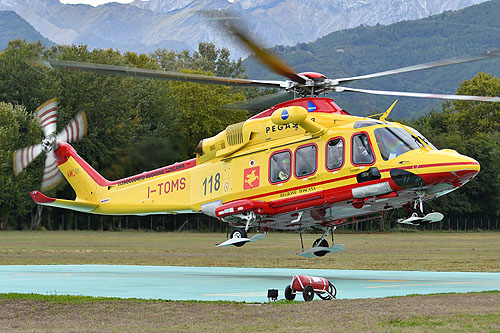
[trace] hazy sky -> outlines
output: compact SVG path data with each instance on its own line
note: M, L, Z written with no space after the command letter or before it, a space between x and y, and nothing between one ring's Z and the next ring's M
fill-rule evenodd
M110 2L129 3L133 1L134 0L60 0L61 3L70 4L88 4L94 6L94 7L102 4Z

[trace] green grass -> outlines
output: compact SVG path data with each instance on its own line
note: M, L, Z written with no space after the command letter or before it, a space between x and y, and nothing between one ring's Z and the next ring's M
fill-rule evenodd
M493 292L458 294L415 295L389 298L300 302L253 303L144 300L79 296L24 294L0 294L0 331L41 331L62 332L73 331L99 332L214 331L275 331L279 332L338 331L356 332L363 331L420 332L449 331L500 332L500 291ZM57 231L53 232L0 232L0 265L19 264L125 264L148 265L271 267L289 267L312 268L500 272L500 233L490 232L472 233L428 232L365 234L336 234L336 242L346 244L346 251L319 258L307 259L294 255L300 248L299 236L293 233L271 233L263 241L246 245L240 248L215 248L213 244L221 241L225 235L196 233L163 233L130 231L120 232ZM306 234L304 238L306 245L310 245L317 235Z
M320 258L308 259L295 255L301 250L299 236L295 233L270 233L263 241L247 244L240 248L231 247L217 248L213 245L224 240L226 234L210 233L181 233L169 232L165 233L132 231L116 232L70 231L26 231L20 232L0 232L0 265L23 264L106 264L153 265L243 267L260 267L348 269L402 270L453 271L470 271L499 272L500 232L467 233L433 232L352 234L335 234L335 242L346 244L346 250ZM304 245L308 248L319 235L304 234Z
M100 297L77 295L64 295L50 294L46 295L31 293L0 293L0 299L7 300L28 300L49 302L62 303L75 303L98 302L128 301L137 302L176 302L171 300L151 299L129 298L107 297ZM219 301L206 301L188 300L182 302L187 303L203 303L226 304L237 304L242 302L218 300ZM278 301L280 302L273 302L277 304L288 303L298 303L295 301ZM259 303L245 303L248 304L261 304Z
M419 316L413 316L407 319L403 319L397 318L381 324L382 327L388 327L392 329L403 328L408 328L424 330L450 330L477 331L488 331L493 332L492 328L496 325L497 327L496 331L500 331L500 314L495 314L478 315L470 315L470 314L446 316L435 316L431 315Z
M0 325L2 331L83 331L87 332L110 331L147 331L276 331L280 332L329 331L344 331L351 332L368 331L415 332L456 331L493 332L500 330L500 292L432 295L421 296L368 299L301 302L282 302L259 304L228 302L187 302L107 298L72 296L8 294L0 295Z

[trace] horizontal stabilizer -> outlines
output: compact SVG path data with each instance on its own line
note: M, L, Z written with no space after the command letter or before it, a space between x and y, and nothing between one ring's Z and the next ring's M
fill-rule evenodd
M317 256L316 253L318 252L322 254L323 255L330 253L339 252L343 251L345 247L344 244L337 244L327 248L329 247L313 247L300 253L297 253L297 255L303 256L308 258L312 258Z
M222 243L218 244L215 244L216 247L222 247L234 245L234 244L239 243L253 242L258 241L264 239L265 235L266 234L259 233L261 234L257 234L250 238L232 238L227 240Z
M97 208L98 204L83 201L79 201L60 199L51 198L46 196L38 191L34 191L30 193L32 198L37 204L55 207L69 209L82 212L91 212Z

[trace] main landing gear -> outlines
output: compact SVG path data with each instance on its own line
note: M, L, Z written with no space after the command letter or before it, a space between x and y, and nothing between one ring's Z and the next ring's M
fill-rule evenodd
M312 247L310 249L304 250L303 240L302 237L302 233L300 230L301 247L302 245L302 252L296 254L302 256L309 258L316 257L320 257L330 253L343 251L345 247L341 244L333 245L330 248L326 238L330 233L332 236L332 245L334 242L333 232L337 227L330 228L326 228L321 238L316 239L313 243Z
M438 212L433 212L426 214L424 212L423 198L425 194L421 194L415 201L412 210L411 208L411 213L410 217L406 219L402 219L398 220L398 223L412 225L425 225L429 223L440 222L444 217L444 215Z
M266 234L257 234L250 238L248 238L247 233L248 230L256 220L255 212L251 211L246 213L237 215L240 219L246 220L245 228L235 228L231 233L231 237L225 241L219 244L215 244L216 247L233 246L240 247L244 245L248 242L253 242L258 241L264 239Z

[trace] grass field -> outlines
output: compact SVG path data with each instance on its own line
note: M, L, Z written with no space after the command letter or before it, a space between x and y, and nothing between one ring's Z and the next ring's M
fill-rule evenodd
M335 234L335 242L347 245L345 251L320 258L308 259L296 255L300 250L300 242L299 235L295 233L271 233L262 241L245 245L239 248L233 247L217 248L212 245L225 239L225 234L211 233L166 233L129 231L121 232L65 231L35 232L17 232L0 232L0 265L49 264L114 264L147 265L263 267L349 269L459 271L500 272L500 232L467 233L429 232L355 234ZM319 235L305 234L304 239L305 246L309 247Z
M233 331L397 331L473 331L500 332L500 292L456 294L369 299L257 304L222 302L181 302L99 299L78 296L0 295L0 331ZM0 265L21 264L123 264L148 265L279 267L350 269L461 271L500 272L500 233L466 233L430 232L351 234L336 234L335 241L346 245L346 251L321 258L307 259L294 255L300 248L299 235L292 233L271 233L263 241L238 248L215 248L213 244L224 240L225 234L139 232L135 231L109 232L59 232L0 232ZM305 246L309 246L318 235L304 235Z

